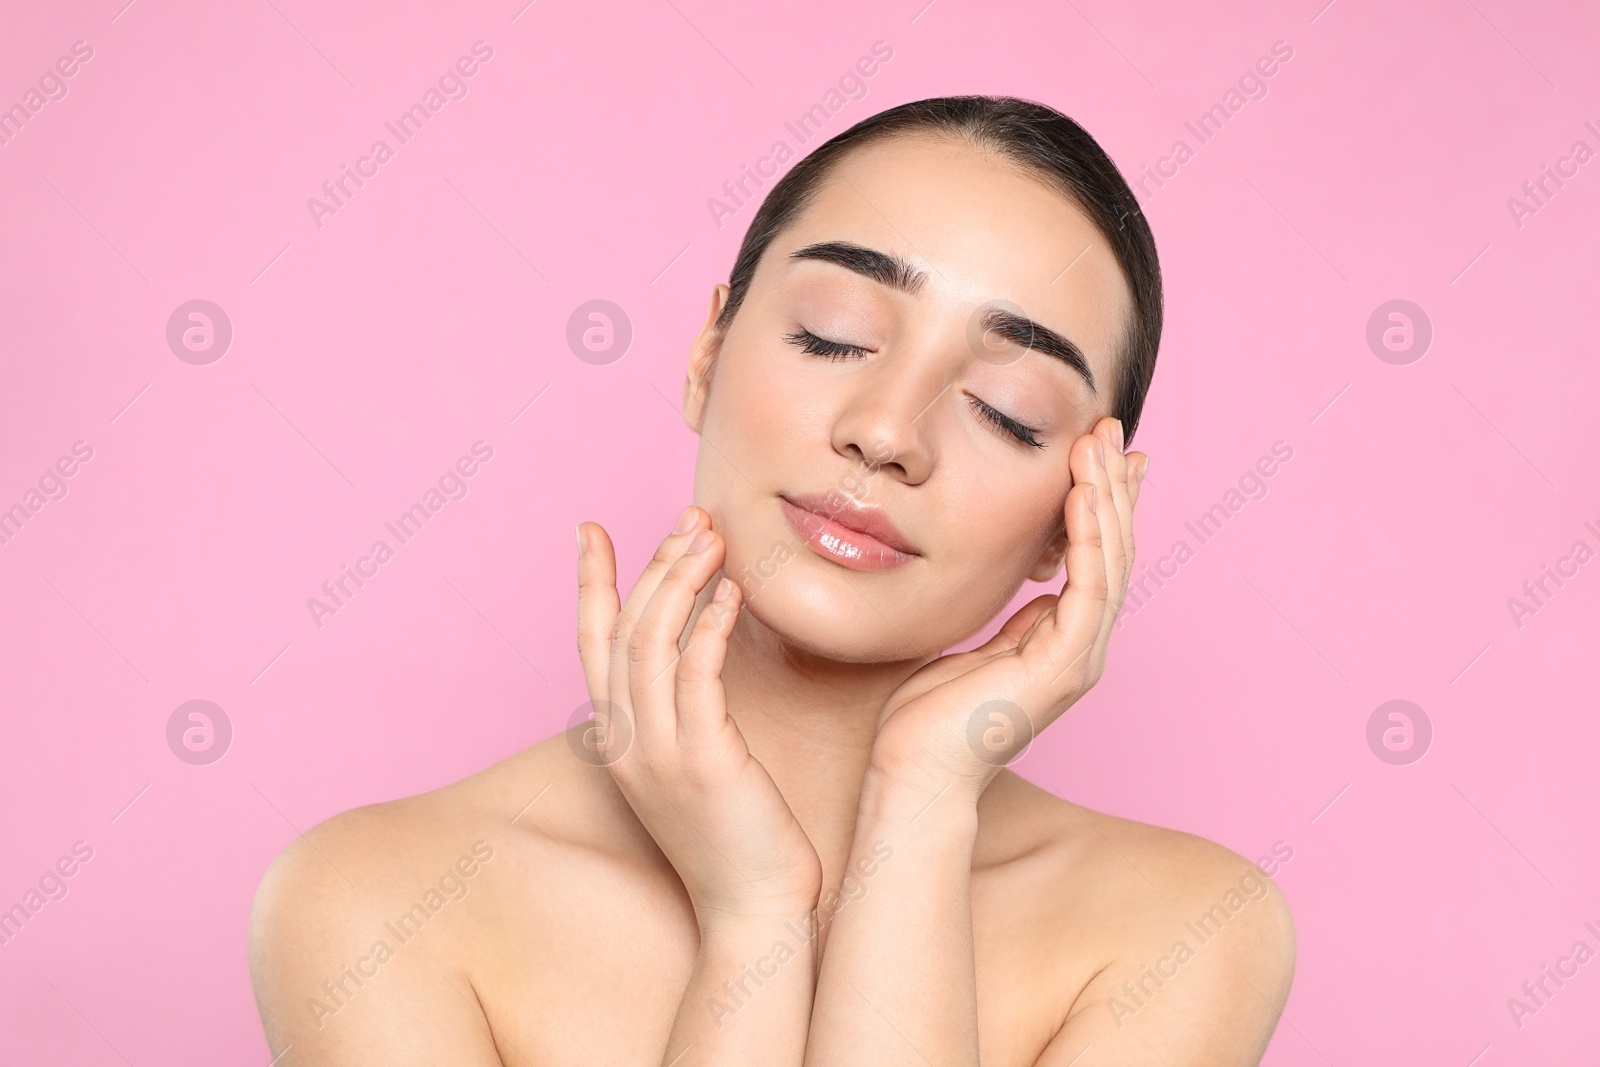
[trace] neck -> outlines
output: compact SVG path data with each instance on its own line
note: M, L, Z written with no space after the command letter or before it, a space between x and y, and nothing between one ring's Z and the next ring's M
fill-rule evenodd
M824 658L790 644L758 621L745 605L730 640L722 675L729 712L755 757L769 773L818 852L824 868L824 886L836 885L848 860L860 794L883 707L896 688L931 658L875 663L852 663ZM702 608L716 582L711 581L701 601Z

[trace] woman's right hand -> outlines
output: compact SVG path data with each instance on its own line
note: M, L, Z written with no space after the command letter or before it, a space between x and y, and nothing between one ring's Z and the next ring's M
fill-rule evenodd
M706 603L680 655L679 643L699 595L724 562L726 546L704 510L691 505L653 556L622 607L616 585L615 553L609 536L598 523L579 524L579 648L595 718L597 750L624 796L682 879L703 927L721 921L799 917L816 906L822 869L816 851L765 768L752 755L738 727L728 715L721 671L743 596L738 584L721 577L713 599Z

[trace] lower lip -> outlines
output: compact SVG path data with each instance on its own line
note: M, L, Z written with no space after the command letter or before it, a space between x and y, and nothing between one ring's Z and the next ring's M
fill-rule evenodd
M789 524L815 552L827 559L849 569L861 571L876 572L894 569L916 558L914 554L902 552L866 534L845 527L819 514L798 507L780 497L780 503Z

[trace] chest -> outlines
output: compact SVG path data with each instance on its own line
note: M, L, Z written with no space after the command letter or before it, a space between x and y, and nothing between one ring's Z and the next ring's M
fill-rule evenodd
M576 875L568 864L562 886L530 885L526 898L500 904L493 938L483 938L473 955L472 980L507 1063L621 1065L660 1061L696 961L698 935L692 911L680 888L659 880L592 870ZM1050 958L1015 888L976 877L973 884L974 940L980 1037L984 1064L1032 1064L1057 1028L1074 991L1062 985L1061 961ZM914 952L907 953L907 966L918 966ZM702 1006L711 1017L715 1005Z

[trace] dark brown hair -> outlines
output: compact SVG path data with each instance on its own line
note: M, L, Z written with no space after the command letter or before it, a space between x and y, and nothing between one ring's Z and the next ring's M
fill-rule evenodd
M1110 414L1121 420L1127 442L1133 438L1155 366L1163 318L1160 270L1152 233L1131 189L1098 143L1076 121L1045 105L1010 96L962 95L909 102L868 117L821 144L792 167L769 191L747 229L730 278L730 296L715 325L725 332L743 301L762 255L775 236L795 221L814 198L826 175L850 151L902 133L930 131L959 137L1022 167L1077 203L1109 243L1131 290L1133 308L1124 331Z

